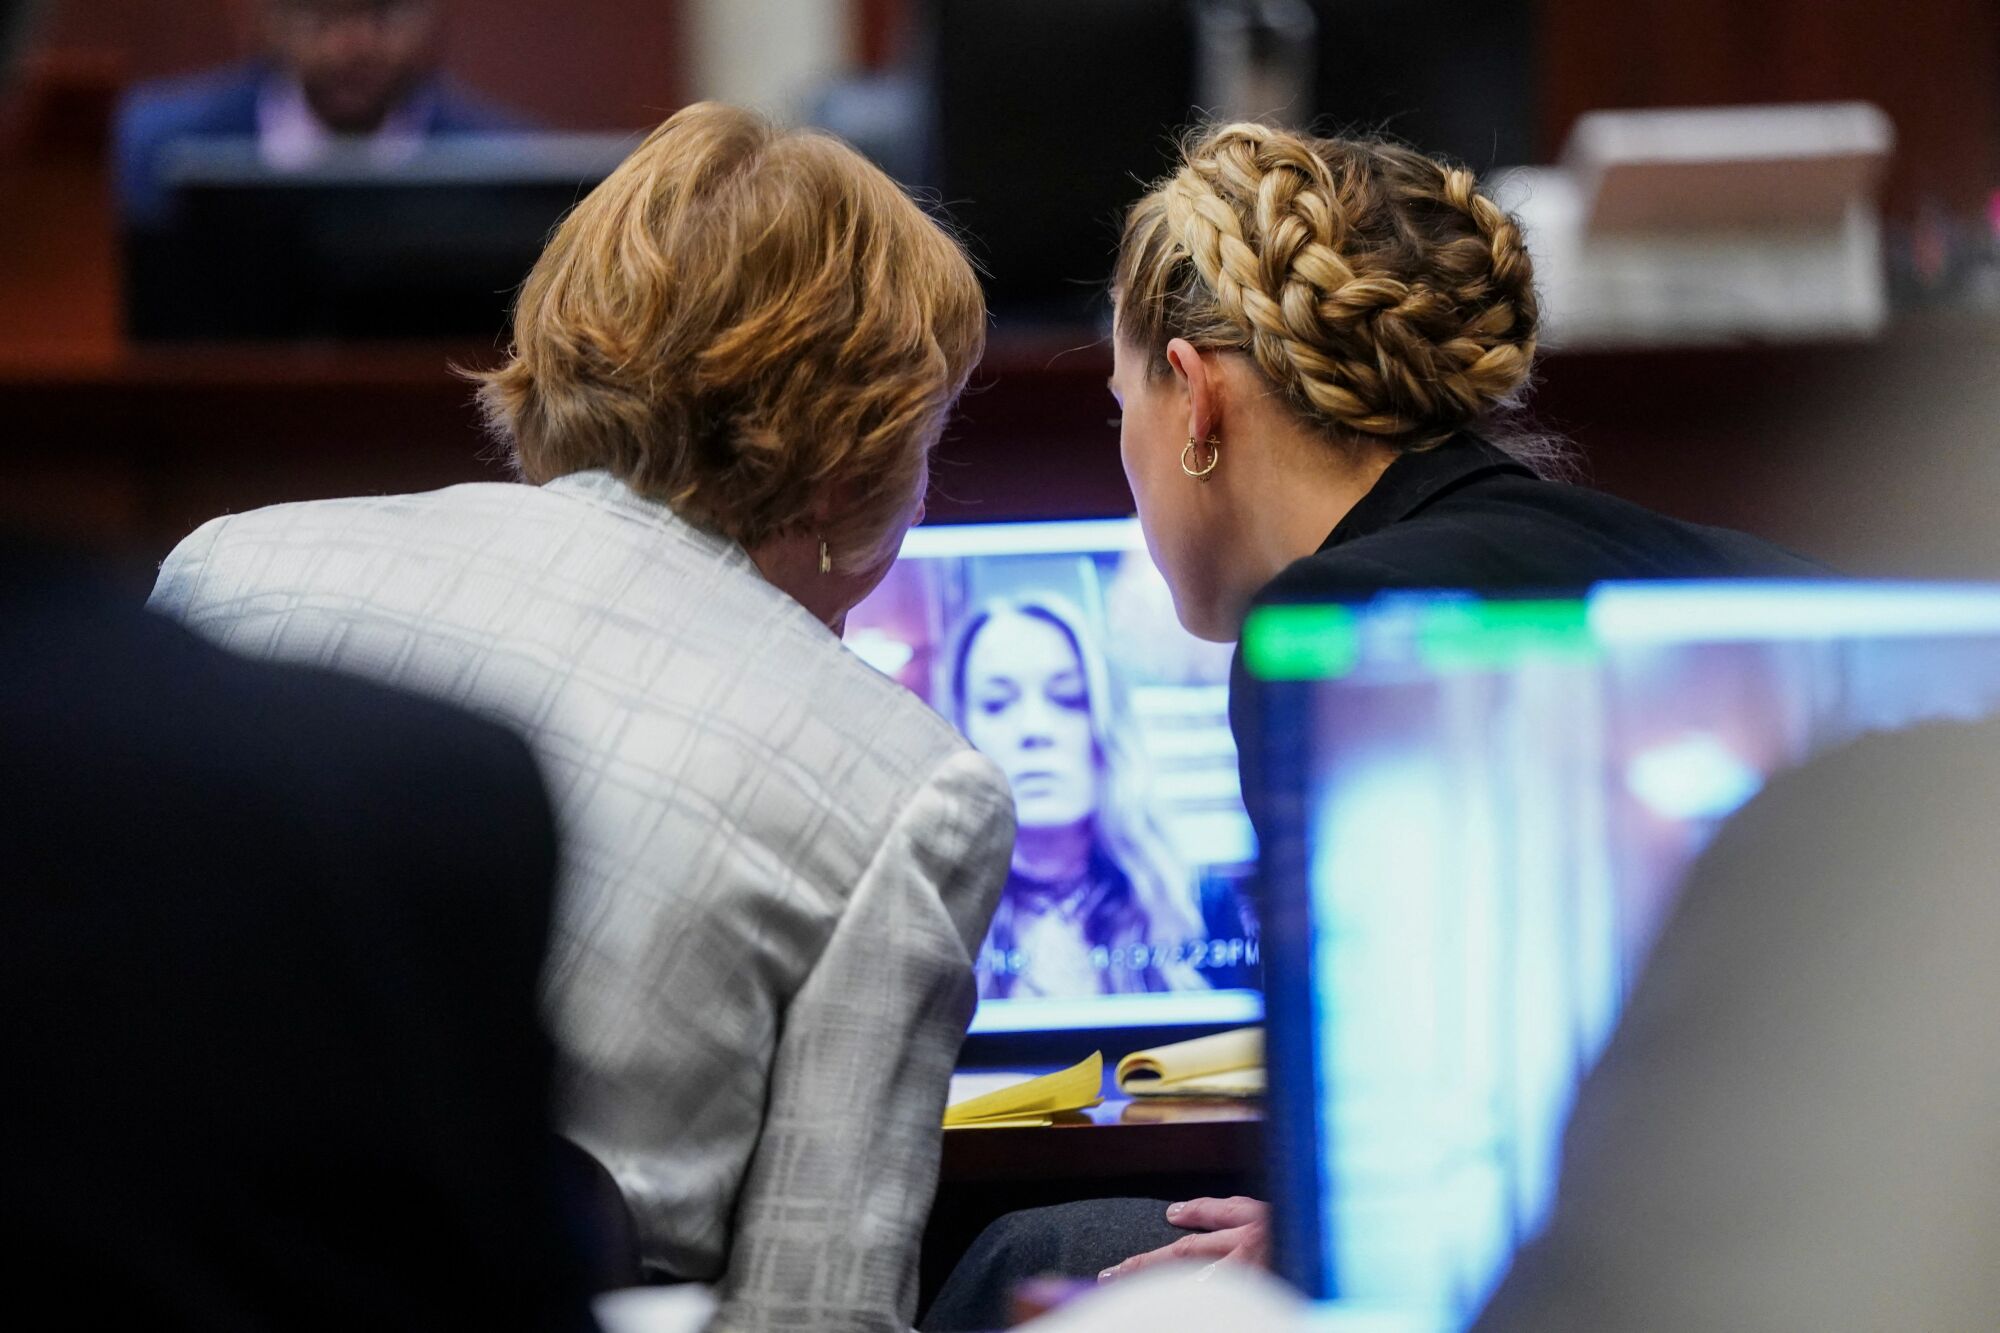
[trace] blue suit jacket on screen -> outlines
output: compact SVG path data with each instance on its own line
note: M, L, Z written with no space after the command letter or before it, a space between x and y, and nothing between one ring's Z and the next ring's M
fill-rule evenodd
M183 138L251 137L258 133L257 108L260 90L275 73L269 63L255 62L189 76L145 83L133 88L120 104L115 129L115 162L120 210L128 225L144 227L164 222L169 198L160 172L166 147ZM518 132L535 128L520 116L483 100L446 78L435 78L416 93L425 109L423 131L432 136Z

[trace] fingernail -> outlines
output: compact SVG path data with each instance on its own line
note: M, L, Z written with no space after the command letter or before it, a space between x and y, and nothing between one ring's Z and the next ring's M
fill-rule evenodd
M1117 1270L1115 1266L1100 1271L1097 1277L1098 1282L1102 1283L1107 1281L1114 1276Z
M1216 1269L1220 1267L1222 1260L1218 1260L1203 1267L1195 1276L1194 1280L1198 1282L1205 1282L1212 1277Z
M1178 1202L1170 1205L1166 1211L1167 1218L1171 1220L1179 1215L1188 1206L1183 1202Z

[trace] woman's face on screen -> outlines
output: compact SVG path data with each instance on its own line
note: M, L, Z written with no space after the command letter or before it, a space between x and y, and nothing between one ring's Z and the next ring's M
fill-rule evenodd
M1002 767L1014 793L1019 824L1030 829L1079 824L1095 813L1098 802L1098 770L1087 677L1074 647L1064 630L1042 617L1004 610L993 615L978 631L968 649L965 670L966 731L971 743Z

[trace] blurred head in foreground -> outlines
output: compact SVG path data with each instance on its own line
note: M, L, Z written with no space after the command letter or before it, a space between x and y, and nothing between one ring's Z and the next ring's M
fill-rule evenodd
M607 469L634 490L745 546L768 578L832 626L879 581L923 507L930 451L984 346L985 307L973 269L956 243L877 168L830 136L780 130L749 111L697 103L662 124L561 226L521 291L508 364L479 378L485 414L529 481L539 483L582 470Z
M1259 587L1325 536L1325 527L1300 551L1270 519L1285 496L1321 492L1358 499L1398 454L1435 447L1462 431L1489 428L1527 384L1539 327L1531 263L1515 222L1478 189L1470 172L1385 141L1311 138L1248 123L1221 126L1188 139L1179 170L1158 183L1128 214L1113 279L1115 371L1111 388L1122 404L1121 451L1152 554L1173 590L1177 612L1190 631L1210 639L1232 638Z
M275 62L296 79L316 117L336 133L365 134L376 130L396 106L435 71L441 52L444 0L258 0L264 44Z
M1991 960L2000 949L2000 827L1990 814L2000 785L2000 720L1874 733L1776 779L1722 830L1692 870L1606 1051L1580 1089L1565 1133L1555 1212L1539 1238L1522 1251L1476 1327L1478 1333L1621 1333L1662 1328L1756 1330L1879 1327L1941 1333L1990 1325L2000 1293L2000 1047L1991 1038L2000 980Z

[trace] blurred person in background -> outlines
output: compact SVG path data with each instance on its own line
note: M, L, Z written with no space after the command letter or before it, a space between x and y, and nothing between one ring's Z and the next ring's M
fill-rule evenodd
M970 741L1005 771L1014 795L1019 831L1004 892L979 963L981 998L1072 997L1206 988L1190 949L1203 938L1190 875L1177 867L1135 784L1115 720L1111 678L1079 612L1045 593L994 601L978 610L961 625L948 660L948 694L954 715Z
M137 86L126 96L117 114L114 148L120 209L128 226L141 231L166 223L171 205L163 174L164 159L174 143L185 139L254 138L262 161L277 170L311 167L341 143L359 145L385 162L403 161L431 137L515 132L527 127L523 119L478 97L440 72L449 0L241 0L253 8L263 53L248 64Z
M1006 875L1015 826L1006 779L919 699L848 652L839 637L848 611L882 580L924 503L930 453L984 346L985 308L973 268L953 240L877 169L830 136L783 132L748 112L700 103L670 118L565 219L521 291L507 363L478 377L488 417L530 484L464 484L433 493L294 504L214 520L181 543L162 567L153 605L227 647L252 655L339 667L475 707L523 730L548 771L564 836L564 898L549 977L570 1133L610 1167L637 1217L646 1262L668 1277L721 1284L725 1328L906 1328L915 1302L917 1248L936 1185L946 1088L976 1000L973 963Z
M0 843L7 857L0 903L0 1051L14 1084L0 1104L0 1233L18 1316L37 1327L202 1330L590 1328L580 1256L562 1229L561 1155L550 1122L551 1052L538 1007L557 853L551 814L531 755L508 731L444 706L327 673L246 662L145 611L111 572L20 532L0 534ZM12 0L0 0L0 93L28 15Z

